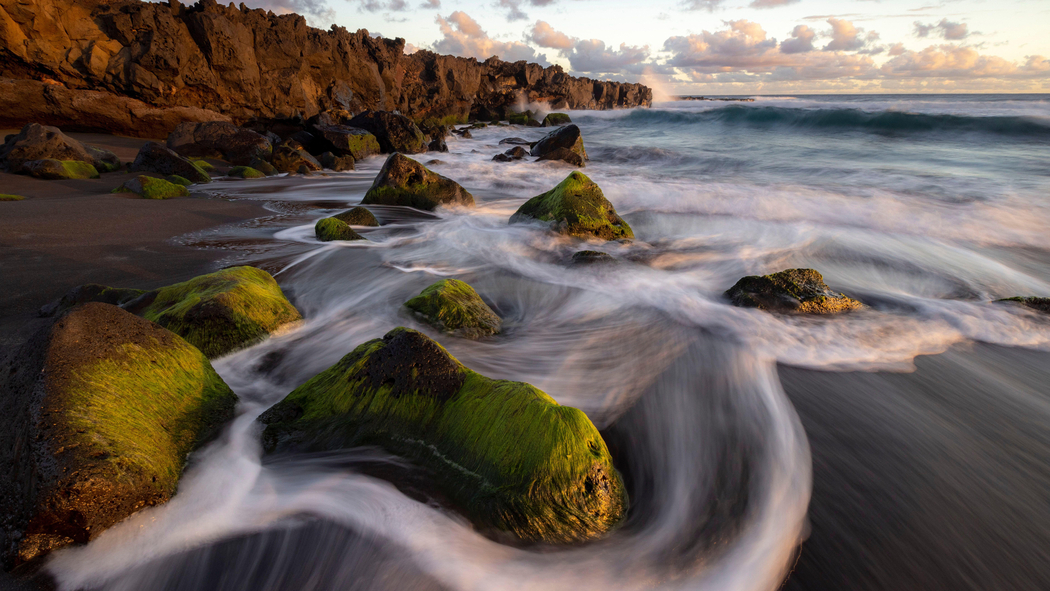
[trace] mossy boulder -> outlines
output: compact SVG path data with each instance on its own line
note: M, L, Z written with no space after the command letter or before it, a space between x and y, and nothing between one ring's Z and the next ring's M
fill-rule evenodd
M584 162L589 159L586 152L579 127L573 123L556 129L531 146L530 152L533 157L541 157L560 148L576 153Z
M532 127L537 127L542 126L540 122L536 120L535 115L531 110L518 113L510 113L507 115L507 119L510 124L527 126Z
M323 152L318 159L323 168L338 172L350 171L355 169L355 162L353 157L349 155L341 156L331 152Z
M255 159L250 163L250 167L263 173L267 176L274 176L280 173L270 162L259 159Z
M455 205L473 207L475 202L473 196L454 181L432 171L418 162L399 153L393 153L387 160L363 199L362 204L400 205L430 211L440 206Z
M254 179L263 178L267 175L260 171L248 166L237 166L228 171L228 176L236 178L249 179Z
M21 172L38 179L49 180L92 179L100 178L100 174L92 164L83 161L71 160L59 161L52 158L32 161L23 162L21 166Z
M332 147L337 156L350 156L355 161L364 159L372 155L380 153L381 149L379 142L374 134L366 130L343 125L329 125L316 127L317 134L328 142Z
M200 169L208 174L216 174L215 166L205 159L203 158L191 158L190 161Z
M140 149L130 168L131 172L151 172L163 175L178 175L198 184L211 182L211 178L208 173L199 163L191 161L163 145L156 142L147 142Z
M554 127L571 124L572 123L570 118L567 114L561 113L548 113L542 121L542 127Z
M174 494L189 453L214 436L233 415L236 397L197 348L160 326L108 304L88 303L68 311L28 342L17 355L4 397L0 398L0 524L0 547L6 567L31 560L67 545L85 543L143 507L164 503Z
M6 194L0 194L0 201L20 201L25 199L25 197L20 195Z
M462 281L450 278L441 280L425 288L422 292L405 303L406 307L416 313L426 322L442 331L470 338L478 338L500 333L502 320L482 299L470 285Z
M380 225L373 213L366 208L358 206L331 217L350 225L376 227Z
M999 300L1001 302L1011 302L1044 313L1050 314L1050 298L1040 297L1012 297Z
M186 186L170 182L166 180L143 175L125 181L120 187L114 189L113 193L133 193L148 199L165 199L188 196L189 192Z
M273 155L273 165L275 169L281 172L292 173L298 173L301 169L305 168L307 172L321 171L322 166L318 160L310 154L297 142L292 139L275 148Z
M629 225L616 213L614 207L604 196L599 186L581 172L572 172L569 176L550 191L534 197L521 206L510 219L510 223L522 223L536 220L548 222L551 230L560 233L578 237L595 237L607 240L634 239L633 232Z
M772 312L811 314L830 314L863 308L861 303L840 293L832 291L825 283L821 274L813 269L791 269L768 275L744 277L723 294L736 306L756 308Z
M187 178L176 175L170 175L165 178L168 182L186 187L188 187L194 183Z
M119 169L121 165L119 158L112 152L82 143L66 135L55 127L30 123L25 125L19 133L7 136L4 143L0 148L0 162L4 163L8 171L14 173L24 173L23 165L28 162L40 160L79 161L90 164L99 172L111 172Z
M259 417L266 426L262 440L267 451L331 450L360 445L379 445L426 468L447 498L479 527L511 532L526 540L556 543L585 541L601 536L619 523L627 510L627 495L602 436L584 413L574 408L558 405L551 397L529 384L487 378L463 366L440 345L418 332L400 327L375 340L364 343L327 370L308 381Z
M324 242L341 240L346 241L361 240L365 239L356 232L345 222L333 217L320 219L315 225L315 235L318 240Z

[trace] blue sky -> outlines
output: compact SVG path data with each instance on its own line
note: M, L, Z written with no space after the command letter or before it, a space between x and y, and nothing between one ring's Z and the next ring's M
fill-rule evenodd
M492 55L561 65L570 73L604 79L643 81L669 94L724 94L828 92L1050 92L1050 0L847 0L647 0L254 0L248 5L305 14L313 25L326 28L331 24L407 39L409 51L419 48L483 59Z

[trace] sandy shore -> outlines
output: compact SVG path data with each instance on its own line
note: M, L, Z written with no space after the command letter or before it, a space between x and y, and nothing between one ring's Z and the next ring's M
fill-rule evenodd
M266 213L259 203L203 198L198 195L161 201L149 200L126 194L109 193L129 176L124 172L114 172L93 180L47 181L0 172L0 192L27 196L25 201L0 202L0 273L5 287L0 292L0 348L10 348L25 339L41 321L35 317L38 309L78 284L93 283L149 289L185 279L212 270L223 252L194 249L174 244L171 239L187 233L254 218ZM72 138L113 151L125 162L133 160L140 146L148 140L96 134L69 134ZM14 133L18 130L0 130L0 134Z

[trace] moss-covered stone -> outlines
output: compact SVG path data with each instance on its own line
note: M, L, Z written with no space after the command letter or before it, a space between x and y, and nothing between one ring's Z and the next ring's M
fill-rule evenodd
M215 174L216 172L215 166L203 158L191 158L190 161L199 169L207 174Z
M553 127L565 125L572 123L571 119L567 114L561 113L548 113L542 122L542 127Z
M228 171L228 176L237 178L248 179L254 179L263 178L267 175L260 171L248 166L237 166Z
M728 290L724 294L736 306L756 308L773 312L811 314L832 314L862 308L861 303L842 294L831 290L824 282L820 273L812 269L791 269L768 275L744 277Z
M362 204L400 205L430 211L444 205L456 205L472 207L474 203L474 197L454 181L432 171L418 162L398 153L393 153L387 160L363 199Z
M317 127L317 132L334 148L336 156L349 156L355 161L361 160L369 156L380 153L381 147L375 135L366 130L342 125Z
M95 179L100 178L100 174L94 166L88 162L72 160L61 161L52 159L43 159L22 163L22 171L32 177L47 180Z
M156 142L147 142L140 149L135 159L129 168L130 172L150 172L162 175L178 175L200 184L210 182L211 178L208 171L203 167L208 163L201 161L190 161L163 145Z
M524 539L556 543L581 541L599 537L619 523L627 509L626 493L604 441L590 420L578 409L558 405L550 396L528 384L487 378L463 366L437 343L414 330L399 328L378 339L364 343L327 370L309 380L259 418L266 426L263 437L266 450L330 450L359 445L379 445L427 468L445 495L472 521L482 527L511 532Z
M535 115L531 110L518 113L510 113L507 115L507 119L510 124L519 125L523 125L533 127L537 127L541 125L541 123L535 119Z
M427 287L419 294L406 302L405 306L419 315L422 319L440 330L470 338L478 338L500 333L503 320L487 305L470 285L457 279L443 279Z
M144 507L165 502L174 494L188 454L216 434L233 415L236 397L198 349L164 328L108 304L88 303L63 314L22 348L4 397L0 401L0 494L3 549L15 553L4 557L9 565L34 559L68 544L89 542L106 529Z
M165 199L188 196L189 192L186 186L170 182L166 180L144 175L141 175L126 181L119 187L113 190L114 193L133 193L148 199Z
M373 213L366 208L358 206L331 217L352 226L360 226L377 227L380 225Z
M170 175L165 178L168 182L186 187L188 187L194 183L187 178L177 175Z
M6 194L0 194L0 201L20 201L25 199L25 197L20 195Z
M175 332L206 354L210 359L256 343L284 325L301 319L300 314L286 298L275 280L266 272L258 268L244 266L226 269L153 291L126 305L128 309Z
M273 155L273 165L279 172L298 173L303 167L308 172L320 171L322 167L318 160L311 155L297 142L293 140L289 141L275 148Z
M340 240L344 241L363 240L365 239L356 232L345 222L334 217L320 219L315 225L315 235L318 240L323 242Z
M552 231L579 237L595 237L608 240L633 239L633 232L628 224L615 211L614 207L604 196L599 186L581 172L572 172L569 176L550 191L534 197L521 206L511 218L510 223L522 223L534 220L549 222Z
M263 173L267 176L274 176L279 174L279 172L272 164L267 161L259 159L255 159L250 164L251 167Z
M1050 298L1040 297L1012 297L999 300L1001 302L1012 302L1021 305L1025 307L1045 313L1050 314Z

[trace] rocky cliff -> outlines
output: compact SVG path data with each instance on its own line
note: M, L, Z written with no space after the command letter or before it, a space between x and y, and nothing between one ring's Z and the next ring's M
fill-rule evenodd
M472 116L487 119L504 114L522 101L547 101L556 109L602 109L650 105L653 92L644 86L571 77L556 66L546 68L523 62L508 63L492 57L484 62L424 51L404 56L404 40L372 37L366 30L351 32L335 25L328 32L309 27L301 16L217 4L214 0L203 0L189 7L172 0L166 4L123 0L0 0L0 127L19 127L31 120L72 130L101 131L141 136L164 136L182 121L276 119L313 115L326 109L365 110L398 110L419 122L461 122Z

